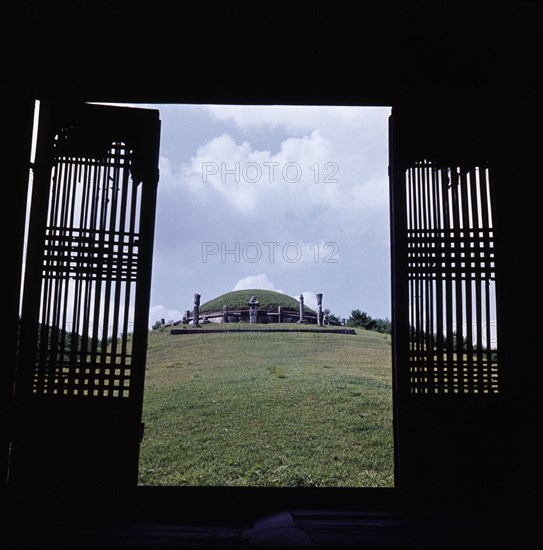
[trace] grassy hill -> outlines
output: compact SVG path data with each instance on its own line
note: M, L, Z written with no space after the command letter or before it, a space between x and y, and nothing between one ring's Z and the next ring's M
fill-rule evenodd
M149 335L143 418L145 430L141 448L139 481L141 485L186 486L273 486L384 487L393 485L393 452L390 336L363 330L353 335L263 332L251 333L223 333L170 335L169 331L156 330Z
M248 309L247 303L253 294L257 299L261 307L275 309L280 306L286 309L299 311L299 301L290 296L274 291L258 289L249 289L247 290L232 291L206 302L200 306L200 313L204 314L213 311L222 311L224 305L227 304L230 310L241 309ZM317 313L310 308L304 305L304 311L315 314Z

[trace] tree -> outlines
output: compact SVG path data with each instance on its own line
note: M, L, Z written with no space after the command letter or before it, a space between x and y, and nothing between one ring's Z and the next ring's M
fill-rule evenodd
M351 315L347 322L348 326L363 328L367 330L372 330L377 332L391 334L392 329L391 322L388 318L383 319L379 318L375 319L365 312L359 309L351 310Z
M329 324L335 325L339 325L341 324L341 320L328 309L324 309L323 312L324 315L327 316Z
M370 327L373 320L367 313L362 311L359 309L351 310L351 314L347 322L348 325L354 327L360 327L368 329L372 329Z
M381 333L391 334L392 330L391 321L387 318L383 319L379 318L380 319L374 319L374 327L375 328L371 329Z

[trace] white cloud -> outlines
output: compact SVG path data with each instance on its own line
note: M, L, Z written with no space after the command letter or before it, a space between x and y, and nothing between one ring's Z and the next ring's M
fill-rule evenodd
M273 155L270 151L253 150L249 142L236 143L233 137L227 134L215 138L198 149L190 164L183 167L176 175L178 188L187 193L201 206L210 205L218 215L216 208L218 202L223 212L232 209L236 216L274 220L280 219L288 209L293 209L301 216L310 221L317 215L351 231L357 226L362 231L368 231L376 223L386 219L388 204L388 185L385 165L381 166L380 172L374 172L362 157L353 157L353 151L340 151L317 130L300 138L290 138L282 142L280 151ZM171 187L171 167L165 158L162 162L167 187Z
M159 188L153 276L153 302L176 308L184 299L180 294L187 288L200 288L207 296L224 292L221 281L237 281L236 288L260 288L276 290L275 283L299 298L299 289L307 288L307 304L316 308L315 292L324 291L328 297L325 305L337 313L351 309L353 296L333 286L338 280L351 281L350 272L363 272L356 284L385 289L372 292L372 301L389 292L386 273L376 279L377 266L387 266L389 240L388 161L388 108L233 106L197 106L194 110L185 106L171 121L164 112ZM203 262L202 245L210 242L216 244L218 252ZM379 315L380 301L374 306L363 304L374 315ZM299 244L300 258L292 261L299 248L290 244L283 258L283 248L289 243ZM261 246L262 257L253 262L256 247L251 242ZM278 243L270 261L268 243ZM238 256L232 253L238 246Z
M239 128L246 131L263 126L272 127L282 127L292 132L307 132L317 127L336 127L343 128L347 125L354 125L363 123L367 125L374 123L377 118L390 111L388 107L317 106L263 105L204 105L203 108L216 120L232 122Z
M151 327L158 321L163 319L167 322L180 320L182 317L182 313L175 309L168 309L162 305L155 305L150 308L149 317L149 327Z
M387 123L386 118L390 108L259 106L203 106L215 119L232 124L247 131L246 136L234 136L223 127L222 133L196 148L189 162L176 166L175 159L164 156L160 159L161 188L164 192L159 200L159 217L197 221L211 238L217 237L214 228L228 225L229 233L246 233L247 222L251 224L251 232L276 241L279 236L292 240L332 240L373 234L381 236L388 233ZM281 126L293 134L282 141L279 149L253 147L252 139L256 134L261 135L274 126Z
M304 298L304 304L315 311L317 310L317 300L316 293L315 293L311 291L304 291L300 294L302 294ZM299 295L297 296L292 296L296 299L299 300Z
M166 157L161 155L159 158L160 190L161 192L177 188L177 175L170 159Z

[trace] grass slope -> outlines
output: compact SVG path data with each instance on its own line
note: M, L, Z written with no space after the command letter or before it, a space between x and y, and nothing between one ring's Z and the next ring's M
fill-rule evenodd
M144 409L145 432L140 455L140 485L241 486L323 486L380 487L393 485L393 457L390 336L362 330L355 335L292 333L248 333L200 334L176 336L164 331L152 331L149 336Z
M299 302L290 296L274 291L258 289L249 289L245 290L234 291L224 294L205 303L200 306L200 313L205 313L213 311L222 311L224 305L227 304L230 310L239 309L248 309L247 303L253 295L257 298L260 307L275 309L279 306L289 309L299 311ZM304 305L304 311L316 314L316 312L310 308Z

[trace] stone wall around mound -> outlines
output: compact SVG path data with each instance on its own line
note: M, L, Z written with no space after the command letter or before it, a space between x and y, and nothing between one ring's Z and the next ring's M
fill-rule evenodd
M257 322L260 324L279 323L279 315L277 311L259 310L257 314ZM239 311L229 311L227 317L227 323L249 322L249 314L248 310L241 310ZM204 322L204 319L212 323L223 323L223 312L211 312L200 315L199 322ZM282 311L282 323L297 323L299 320L299 313L292 311ZM316 315L304 313L304 321L309 324L317 324L317 319ZM192 316L187 321L192 322Z

